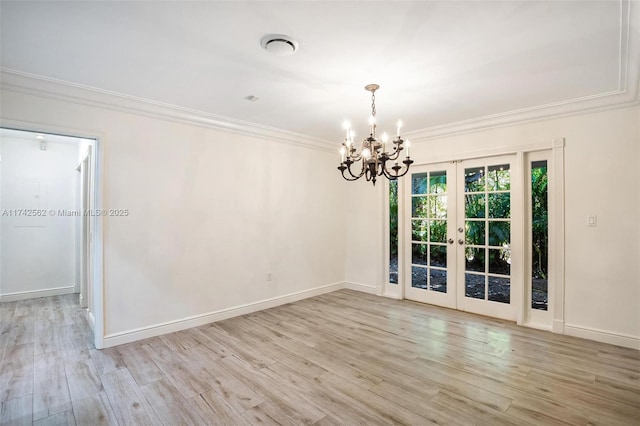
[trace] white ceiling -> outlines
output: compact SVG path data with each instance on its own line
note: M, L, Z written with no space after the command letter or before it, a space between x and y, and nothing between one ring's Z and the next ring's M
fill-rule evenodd
M77 2L1 2L1 65L4 69L34 74L157 101L339 142L342 120L349 118L363 134L370 111L369 94L362 89L368 82L382 85L376 96L380 127L392 130L396 118L402 118L408 131L435 129L497 116L521 120L523 111L535 111L533 117L559 105L572 105L572 111L594 106L586 101L631 91L637 100L638 74L638 3L623 1L434 2L364 1L280 2L267 1ZM301 44L297 53L287 57L274 57L260 48L260 38L267 33L289 34ZM256 103L245 100L249 94L261 98Z

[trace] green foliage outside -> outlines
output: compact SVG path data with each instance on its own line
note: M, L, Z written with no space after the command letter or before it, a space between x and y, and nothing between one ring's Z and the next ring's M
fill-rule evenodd
M546 162L544 166L532 168L531 184L532 186L532 244L533 248L532 259L532 271L534 279L542 279L546 280L548 276L548 176Z
M487 168L486 177L484 168L468 169L465 174L465 216L469 219L482 219L477 221L468 220L465 225L465 241L468 246L482 246L487 245L496 248L488 250L488 266L489 272L509 275L510 241L510 220L496 220L510 218L511 198L509 192L493 192L510 190L510 170L497 166ZM412 198L412 216L426 219L412 220L412 240L417 241L446 243L447 227L446 215L447 203L446 195L438 195L446 192L446 175L425 175L419 174L412 177L412 193L420 195ZM533 278L546 279L548 260L548 198L547 193L548 177L546 164L542 167L534 167L532 171L531 186L532 192ZM390 222L390 249L392 259L398 256L398 191L397 181L391 181L389 196ZM466 254L467 270L485 271L485 249L467 248ZM412 250L412 255L420 264L422 259L426 260L430 245L415 245ZM446 250L433 249L431 253L432 264L446 265ZM489 227L487 234L485 226Z
M496 247L486 251L480 248L467 247L465 251L466 270L482 272L487 272L510 275L510 220L504 220L510 218L511 205L510 192L495 192L510 190L510 171L507 165L503 166L497 166L474 168L465 170L465 217L468 219L465 224L465 241L467 246L485 246ZM488 270L484 267L488 265Z
M389 187L389 203L390 225L390 253L391 257L397 257L398 255L398 184L397 180L391 180Z

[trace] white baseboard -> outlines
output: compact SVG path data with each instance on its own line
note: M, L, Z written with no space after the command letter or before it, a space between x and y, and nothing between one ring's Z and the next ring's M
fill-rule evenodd
M269 299L235 307L185 318L178 320L122 332L109 334L104 337L103 349L147 338L153 337L235 317L293 302L315 296L342 289L345 287L344 283L340 282Z
M384 297L397 300L402 300L402 299L398 294L397 292L390 291L386 291L381 295Z
M379 292L377 287L369 285L359 283L349 282L345 282L344 284L344 288L345 288L366 293L375 295L379 295Z
M396 284L390 284L386 285L384 290L382 294L383 297L391 298L392 299L400 300L402 299L401 294L401 288Z
M554 319L552 323L552 332L562 334L564 334L564 321L560 320L556 320Z
M575 337L583 338L600 342L633 349L640 350L640 338L632 336L598 330L565 324L564 327L564 334Z
M552 331L552 326L551 326L547 324L534 322L529 321L522 324L523 326L540 330L548 331Z
M70 294L74 292L74 286L69 286L67 287L61 287L48 289L27 291L21 292L8 293L0 295L0 302L11 302L15 301L31 299L35 298L55 296L60 295Z

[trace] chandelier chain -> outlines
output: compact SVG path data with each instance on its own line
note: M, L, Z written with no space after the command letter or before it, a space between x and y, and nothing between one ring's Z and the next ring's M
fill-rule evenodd
M375 99L375 91L376 90L372 91L372 116L374 117L376 116Z

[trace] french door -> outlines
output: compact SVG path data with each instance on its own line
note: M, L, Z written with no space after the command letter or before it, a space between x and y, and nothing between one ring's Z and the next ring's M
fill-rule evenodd
M456 308L456 278L454 240L456 221L456 189L456 165L451 163L424 166L412 168L410 179L410 196L405 198L407 204L404 210L410 217L404 222L411 225L406 227L404 240L411 246L405 248L405 298L452 308Z
M522 289L514 288L512 276L513 252L519 250L513 243L522 244L513 239L514 231L520 223L521 212L514 212L512 176L515 156L507 156L415 167L411 173L405 208L407 228L405 234L405 257L405 298L500 318L516 320L514 296L520 297Z

